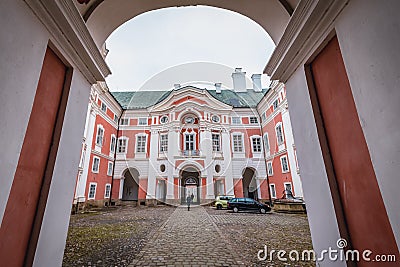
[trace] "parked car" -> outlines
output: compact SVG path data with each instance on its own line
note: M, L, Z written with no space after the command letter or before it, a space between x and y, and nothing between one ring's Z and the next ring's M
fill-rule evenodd
M265 213L271 211L271 208L267 205L250 198L233 198L229 200L226 207L236 213L240 211L241 210L249 210L258 211L261 213Z
M230 199L234 198L234 196L217 196L215 200L215 202L214 206L218 209L227 208L227 204Z

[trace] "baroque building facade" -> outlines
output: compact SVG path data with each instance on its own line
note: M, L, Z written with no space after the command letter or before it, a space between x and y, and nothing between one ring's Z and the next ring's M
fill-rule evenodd
M245 73L239 68L232 74L234 89L222 89L218 82L213 90L199 88L192 86L182 87L176 83L174 91L109 92L104 82L93 86L88 111L82 146L81 159L78 171L74 202L86 202L98 205L107 205L116 201L136 201L140 204L155 204L159 202L174 204L184 204L187 196L193 196L194 203L202 204L212 201L218 195L229 195L239 197L248 197L264 201L269 201L283 197L283 190L290 190L295 197L303 198L302 189L286 98L285 87L280 83L272 83L269 89L261 89L261 75L256 74L252 76L253 88L246 89Z

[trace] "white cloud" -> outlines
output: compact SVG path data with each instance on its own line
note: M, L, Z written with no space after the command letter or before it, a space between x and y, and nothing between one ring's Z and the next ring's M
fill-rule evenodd
M170 68L184 63L201 62L207 62L219 64L231 68L242 67L250 77L252 73L262 73L266 63L274 48L274 44L269 36L258 24L246 17L237 13L218 8L198 6L194 7L169 8L152 11L141 15L129 21L113 32L106 42L107 47L110 51L106 59L113 73L106 79L111 91L139 90L145 82L164 70L169 69L167 78L161 79L152 79L153 83L145 85L147 90L166 90L172 87L174 83L183 82L182 68ZM189 64L190 68L185 71L187 76L193 77L200 73L199 80L205 79L216 82L230 79L230 74L223 72L215 72L210 69L210 64ZM266 87L267 77L263 77L264 85Z

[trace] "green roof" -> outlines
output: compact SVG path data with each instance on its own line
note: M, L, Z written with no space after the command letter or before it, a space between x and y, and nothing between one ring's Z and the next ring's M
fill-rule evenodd
M136 91L134 92L110 92L120 105L124 109L140 109L147 108L156 104L167 98L172 91ZM221 90L221 93L217 93L216 90L207 90L210 95L211 95L218 100L228 105L232 106L236 108L253 108L257 106L268 90L269 89L263 89L262 92L256 92L251 89L246 92L235 92L231 90ZM205 90L207 89L198 89L201 90Z

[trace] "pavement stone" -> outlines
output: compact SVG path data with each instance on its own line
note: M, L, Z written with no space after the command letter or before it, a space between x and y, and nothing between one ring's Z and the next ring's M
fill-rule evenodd
M191 206L190 212L183 206L175 209L170 217L159 229L153 237L148 242L137 256L128 267L141 266L175 266L245 266L237 258L230 245L223 237L220 231L204 207L198 206Z

